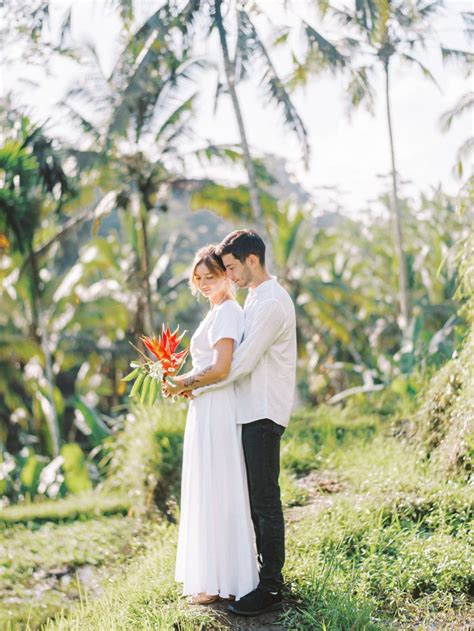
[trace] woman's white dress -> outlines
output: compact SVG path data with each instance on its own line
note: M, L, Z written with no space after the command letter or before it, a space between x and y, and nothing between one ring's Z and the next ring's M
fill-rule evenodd
M241 438L241 425L236 424L236 407L234 385L230 385L205 393L190 401L184 438L180 517L175 579L183 584L183 596L200 593L217 594L224 598L233 594L237 599L256 588L258 577L254 531L251 519L245 466ZM244 328L244 316L241 307L234 300L228 300L210 310L191 338L190 349L194 373L212 364L214 344L220 339L229 337L235 340L235 347L240 343Z

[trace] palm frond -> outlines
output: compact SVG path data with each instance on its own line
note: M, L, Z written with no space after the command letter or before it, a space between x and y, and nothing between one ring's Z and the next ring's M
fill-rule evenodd
M148 47L160 35L163 42L165 41L170 26L166 21L165 7L162 7L154 13L133 33L115 65L111 75L111 80L114 85L118 85L123 77L133 74L133 67L139 65L140 56L144 54L142 51Z
M408 62L416 65L422 72L425 78L428 78L441 92L441 88L433 75L425 65L417 59L410 55L406 53L400 53L401 58Z
M474 11L463 11L462 13L461 11L461 16L466 26L470 27L474 27Z
M342 9L328 4L328 9L327 7L326 12L330 11L331 14L337 21L342 27L345 27L356 24L356 19L354 15L347 9Z
M203 4L202 0L189 0L181 10L176 18L175 22L183 36L184 40L184 48L187 50L192 47L195 37L194 38L197 28L197 24L203 8Z
M243 161L243 155L239 145L218 145L211 143L203 147L201 147L193 151L193 155L201 162L205 161L207 162L211 162L215 159L222 161L226 161L235 164Z
M276 47L286 43L288 39L290 32L289 28L285 28L280 31L280 32L275 38L272 44L273 47Z
M126 130L131 119L134 119L136 137L139 137L141 130L152 115L152 110L157 101L164 86L163 75L170 72L169 64L170 58L165 54L161 54L161 41L159 31L154 29L150 34L141 49L126 79L125 89L121 92L119 102L115 108L108 127L109 134L123 134Z
M329 0L317 0L316 2L317 8L322 18L324 18L327 14L332 8L329 2Z
M430 17L436 13L440 8L443 3L438 0L433 1L435 2L430 2L426 4L420 0L416 1L416 7L417 13L421 16L425 18Z
M192 112L194 100L196 96L196 92L192 96L187 99L176 108L172 112L160 126L155 136L155 141L158 143L167 143L171 138L175 139L177 136L177 130L181 130L188 124L188 118L183 122L184 117ZM178 135L182 135L180 131Z
M287 89L292 91L301 86L307 85L310 75L309 73L310 65L307 58L304 62L300 62L294 53L292 53L292 58L293 66L291 74L287 79L286 82Z
M119 12L122 20L126 23L130 23L133 19L134 15L133 4L133 0L109 0L111 4L115 5L119 8Z
M375 95L373 87L370 82L368 74L370 69L367 67L361 67L351 71L349 81L346 88L350 100L350 104L354 109L361 105L365 105L368 111L372 113L374 112Z
M204 210L208 210L214 212L220 216L229 219L240 220L244 219L251 220L253 216L250 204L250 198L248 190L246 186L229 187L223 186L212 182L208 182L199 189L194 191L191 196L191 209L195 211Z
M71 105L64 100L61 100L58 105L67 111L69 119L74 122L78 123L81 129L87 134L91 134L94 140L97 142L99 141L101 136L100 131L97 126L92 123L81 114Z
M474 92L468 92L461 97L454 106L453 108L447 111L441 116L440 121L440 126L443 131L448 131L451 127L453 121L461 116L465 112L470 110L474 108Z
M85 45L85 49L93 60L93 65L94 69L98 71L102 80L106 83L108 80L103 70L100 57L95 44L91 42L87 42Z
M441 49L443 61L459 63L468 70L472 70L472 64L474 61L474 54L468 51L459 49L447 48L442 46Z
M62 102L71 105L71 101L76 104L81 103L87 107L93 102L96 114L108 113L115 99L115 87L111 82L110 78L105 75L97 49L92 43L86 43L85 48L86 54L83 58L83 64L87 64L87 74L82 81L76 82L68 88Z
M156 123L158 104L166 102L166 110L175 108L174 115L180 117L188 109L190 102L183 106L183 98L181 94L184 84L194 80L196 70L201 69L206 65L203 59L189 59L186 52L179 56L175 52L171 40L177 32L176 28L181 28L181 13L177 16L172 13L170 5L167 1L133 34L118 61L111 77L111 83L116 87L115 92L118 96L107 126L107 137L118 135L126 136L133 130L136 142L145 130L149 129ZM176 121L172 113L167 125L175 125ZM179 133L177 127L172 133L175 139ZM193 7L199 6L193 2ZM189 99L189 92L185 98Z
M304 22L304 29L309 47L313 51L317 51L317 57L322 68L327 68L334 72L346 67L348 61L348 57L341 53L336 46L323 36L310 25L306 22ZM354 40L349 39L347 41L353 42Z
M210 181L200 181L198 185L193 187L191 195L191 209L195 211L204 210L211 211L226 219L243 221L242 220L252 221L253 215L250 203L250 198L248 188L242 185L233 187L220 185ZM264 213L270 215L274 214L276 206L276 200L266 192L260 191L260 199Z
M465 140L458 150L457 155L458 162L469 159L474 153L474 137L471 137Z
M387 0L355 0L355 14L357 23L368 33L373 33L379 25L380 15L386 13L386 8Z
M296 135L302 147L304 160L308 163L310 152L310 147L307 132L305 126L294 105L291 98L282 81L278 75L268 52L257 32L248 14L243 11L239 11L239 17L238 21L241 35L240 45L245 47L249 51L246 55L246 61L257 56L264 65L265 70L260 83L264 85L271 101L275 103L283 110L285 122L288 126Z
M65 12L60 28L59 37L60 35L59 42L59 46L62 47L65 39L67 35L71 33L71 28L72 6Z
M464 22L465 26L464 30L464 34L469 42L472 42L474 39L474 11L464 11L466 12L461 12L461 16Z

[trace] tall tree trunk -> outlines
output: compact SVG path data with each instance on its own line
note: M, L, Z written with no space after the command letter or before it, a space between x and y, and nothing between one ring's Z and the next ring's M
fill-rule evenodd
M152 302L150 282L150 261L149 244L147 228L147 218L145 209L141 208L140 212L141 230L143 250L142 263L142 278L146 299L146 312L145 323L149 335L151 335L153 326L152 309Z
M35 252L30 247L29 256L31 276L31 283L33 298L33 318L35 322L35 333L39 340L45 359L45 375L48 386L48 391L51 408L51 413L45 413L46 422L47 422L51 438L53 456L56 457L59 453L59 425L54 396L54 388L55 386L52 367L52 360L49 348L49 343L41 300L38 264Z
M215 17L219 35L223 56L224 66L228 87L232 102L237 122L248 180L250 202L255 221L258 229L266 242L266 254L267 264L274 265L273 251L270 236L266 228L264 218L263 211L260 202L254 166L251 156L244 123L235 85L235 68L230 58L225 29L221 10L222 0L215 0Z
M406 333L410 318L410 306L408 284L407 264L403 242L403 236L401 212L398 193L397 176L395 157L394 143L391 114L390 99L389 60L384 64L385 76L386 107L390 146L392 189L392 215L394 231L394 236L395 248L398 261L399 273L399 296L401 319L401 330Z
M149 280L150 273L149 264L149 249L147 229L147 220L145 211L142 207L139 193L136 184L132 183L131 207L134 220L138 223L139 227L137 248L138 262L138 272L140 279L140 295L138 303L138 307L137 322L143 322L142 328L137 331L138 333L148 335L152 334L152 319L151 290Z

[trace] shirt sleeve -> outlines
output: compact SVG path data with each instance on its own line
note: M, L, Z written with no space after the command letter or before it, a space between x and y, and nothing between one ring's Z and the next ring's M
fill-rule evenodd
M209 345L212 347L221 339L228 338L234 339L238 344L241 341L244 330L244 315L242 309L230 302L225 302L219 309L214 320L209 329L208 334Z
M257 307L248 333L243 341L234 353L230 372L226 378L216 383L193 390L193 395L197 396L211 390L223 387L251 373L263 355L276 340L285 322L285 315L282 307L276 300L272 299L263 302Z

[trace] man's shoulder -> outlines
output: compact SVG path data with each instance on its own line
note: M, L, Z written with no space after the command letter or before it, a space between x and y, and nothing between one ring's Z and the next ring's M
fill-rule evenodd
M287 322L292 321L295 316L295 309L291 298L287 292L282 288L284 292L260 297L254 303L255 313L265 314L266 318L275 318L278 320L282 319Z
M269 308L271 309L280 307L284 311L294 311L294 303L288 291L274 278L272 282L265 286L265 290L256 294L248 294L244 307L246 311L250 309Z
M262 297L276 301L285 309L294 309L294 304L292 299L288 291L276 280L272 285L269 292L268 291L268 296Z

